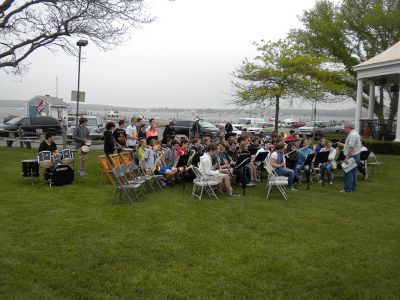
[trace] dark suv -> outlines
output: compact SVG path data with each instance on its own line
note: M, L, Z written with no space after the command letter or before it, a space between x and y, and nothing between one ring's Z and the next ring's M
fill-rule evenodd
M179 121L175 121L175 133L185 135L189 137L189 134L195 121L177 120ZM200 137L208 136L212 137L218 132L218 128L216 127L212 124L208 122L204 121L199 121L200 131Z
M20 128L24 136L29 137L38 136L39 131L46 132L50 130L54 131L57 135L62 133L62 128L59 123L57 119L50 117L46 117L43 116L39 117L17 117L10 120L0 126L0 136L13 138L18 136Z

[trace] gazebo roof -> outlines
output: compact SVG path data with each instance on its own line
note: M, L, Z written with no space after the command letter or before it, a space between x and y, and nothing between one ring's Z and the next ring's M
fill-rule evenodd
M383 52L368 60L357 65L353 67L355 71L357 71L368 68L373 67L377 67L400 62L400 41L394 45Z

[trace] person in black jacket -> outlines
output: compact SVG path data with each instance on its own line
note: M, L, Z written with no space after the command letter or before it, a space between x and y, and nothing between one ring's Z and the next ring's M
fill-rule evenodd
M171 138L172 140L174 139L176 134L174 129L175 123L176 122L172 121L167 125L166 124L163 134L162 143L165 144L167 144L167 138Z
M225 130L226 134L228 134L232 132L233 131L233 127L231 123L228 121L225 126Z
M300 140L296 139L294 140L289 142L288 144L287 151L286 149L287 154L285 155L286 159L286 167L291 170L295 171L298 159L299 159L299 154L298 149L300 144ZM293 181L296 182L300 182L300 178L296 175L296 171L294 177Z
M104 133L104 153L107 155L113 154L117 144L113 135L113 132L115 128L115 124L112 122L108 122L110 123L107 123L105 128L106 130Z

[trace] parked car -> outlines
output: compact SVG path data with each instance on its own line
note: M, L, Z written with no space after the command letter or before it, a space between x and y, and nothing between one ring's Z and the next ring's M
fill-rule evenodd
M298 128L306 126L306 123L305 122L297 121L299 122L294 122L291 126L292 129Z
M108 112L107 115L109 117L119 117L119 112L118 110L114 111L112 110Z
M300 127L298 131L300 137L313 137L318 139L327 134L338 133L344 132L343 131L343 126L337 125L332 125L331 123L323 121L311 121L306 124L306 126Z
M253 125L260 123L265 123L265 121L263 119L259 118L239 118L236 122L232 124L233 126L242 131Z
M52 117L41 116L39 117L30 117L28 116L24 117L16 117L8 121L0 126L0 136L13 138L18 136L20 129L25 137L37 137L39 132L47 132L51 130L58 134L62 134L62 128L58 120Z
M3 119L3 124L9 121L14 118L19 117L15 115L10 115L8 116Z
M176 134L178 134L185 135L189 137L189 134L195 121L185 120L177 120L179 121L175 121L175 130ZM212 137L219 131L217 127L210 123L205 121L199 121L200 129L200 137L208 136Z
M89 130L90 139L95 140L99 140L103 138L104 133L105 129L105 125L103 120L101 117L95 116L83 116L88 119L88 122L87 127ZM67 139L72 139L74 128L75 130L76 122L76 117L74 116L68 116L68 122Z
M274 130L274 125L270 123L258 123L251 126L247 127L247 132L258 135L260 134L262 135L267 134L271 134Z

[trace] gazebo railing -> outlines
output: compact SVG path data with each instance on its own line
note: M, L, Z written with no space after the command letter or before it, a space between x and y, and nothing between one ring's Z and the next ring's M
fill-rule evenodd
M390 141L394 140L396 136L396 132L397 120L387 119L382 120L374 119L360 119L360 125L361 131L360 133L363 137L368 138L372 137L378 140L386 140Z

